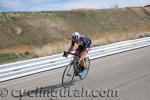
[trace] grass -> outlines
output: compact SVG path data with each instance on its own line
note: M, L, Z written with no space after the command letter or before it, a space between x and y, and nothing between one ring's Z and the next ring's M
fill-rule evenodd
M84 10L62 11L58 11L36 12L14 12L0 13L0 59L0 63L7 62L15 61L32 58L50 55L62 52L67 49L70 43L70 36L73 31L78 31L90 37L93 42L92 46L96 46L113 43L119 41L132 39L150 36L150 22L149 15L150 11L149 7L141 8L129 8L113 9L91 10ZM32 55L28 56L18 56L17 53L23 53L28 52ZM16 29L21 28L21 34L18 35Z
M22 60L31 59L33 58L45 56L54 54L61 53L66 50L67 50L70 44L70 41L66 40L68 41L54 42L56 43L49 43L41 47L35 47L31 49L31 47L27 47L29 48L27 49L23 47L21 47L20 46L20 50L16 50L19 49L19 48L9 49L12 50L11 52L7 49L8 50L6 54L1 54L0 52L0 63L4 63L17 61ZM146 37L150 36L150 32L141 32L137 33L129 32L125 32L123 33L116 33L118 34L103 33L103 37L102 35L100 38L98 33L92 36L90 36L92 39L92 47L96 46L105 45L112 43L118 42L120 41L129 40L133 39ZM14 52L18 51L18 53L21 49L22 48L22 50L30 52L31 55L25 55L21 53L20 55L19 55Z
M0 63L2 64L7 62L11 63L9 62L13 62L23 60L32 59L34 57L30 56L17 56L16 54L12 54L8 53L10 54L0 54Z
M89 36L92 40L92 47L97 46L106 45L108 44L122 41L134 39L146 37L150 36L150 32L141 32L137 33L132 31L130 32L124 32L115 34L113 33L102 33L104 34L100 36L98 33L91 36ZM50 43L43 46L44 47L38 48L33 49L32 54L33 54L39 57L44 56L50 55L54 54L61 53L69 48L70 42L71 41L62 41L60 42Z
M14 54L0 54L0 60L2 63L6 61L12 61L12 58L14 60L18 57Z

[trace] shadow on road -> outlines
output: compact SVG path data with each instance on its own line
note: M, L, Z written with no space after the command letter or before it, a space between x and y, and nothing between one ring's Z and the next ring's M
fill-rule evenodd
M61 90L62 89L66 89L62 86L61 82L60 84L57 84L43 87L38 87L35 89L34 90L30 90L20 95L20 97L31 96L29 95L33 96L32 95L36 96L37 94L37 96L42 95L46 95L46 94L51 92L52 91L56 91L56 92ZM74 80L70 87L74 85L76 84L74 83L81 81L77 79L75 80Z

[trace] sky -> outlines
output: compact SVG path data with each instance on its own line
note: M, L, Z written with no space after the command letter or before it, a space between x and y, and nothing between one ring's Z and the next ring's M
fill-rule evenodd
M63 10L68 10L81 8L85 8L92 9L90 8L97 9L102 9L114 7L116 5L118 5L120 7L131 7L142 6L150 4L150 0L0 0L0 12L13 11L46 11Z

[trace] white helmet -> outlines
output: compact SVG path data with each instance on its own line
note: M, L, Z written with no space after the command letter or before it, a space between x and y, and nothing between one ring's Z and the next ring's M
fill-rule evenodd
M74 41L74 42L80 38L80 36L79 32L73 32L72 35L72 41Z

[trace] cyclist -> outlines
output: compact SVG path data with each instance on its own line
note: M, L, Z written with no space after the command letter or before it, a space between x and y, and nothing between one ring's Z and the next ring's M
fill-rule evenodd
M79 70L80 69L78 73L77 73L81 78L84 73L84 68L85 70L84 63L84 59L86 55L87 54L89 49L91 45L91 41L89 37L85 36L79 34L79 32L73 32L72 35L72 41L70 47L67 52L71 52L72 51L75 44L79 45L78 46L78 47L75 52L75 53L79 55L79 68L80 66ZM68 53L64 53L64 57L67 57L68 55Z

